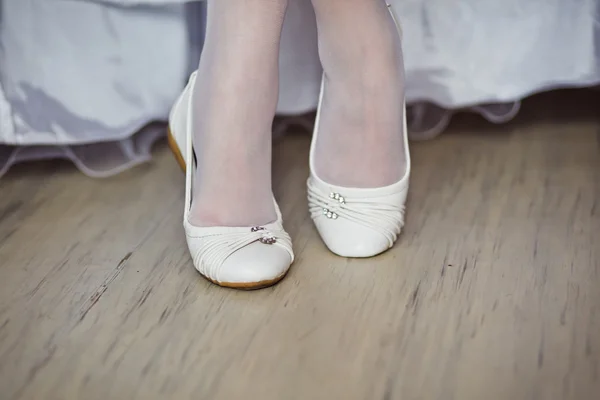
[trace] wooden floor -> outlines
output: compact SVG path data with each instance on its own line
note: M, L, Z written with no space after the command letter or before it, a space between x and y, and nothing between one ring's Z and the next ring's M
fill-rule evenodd
M182 230L183 175L163 143L156 148L154 162L110 179L93 181L63 162L29 164L14 168L0 183L0 399L67 400L197 399L296 400L390 400L431 399L442 400L599 399L600 393L600 133L599 93L570 92L540 96L527 102L516 121L498 127L473 116L458 116L442 138L412 145L414 167L405 231L394 249L381 256L365 260L343 259L328 253L318 237L307 212L305 194L309 137L304 133L292 134L276 145L274 186L298 257L289 276L277 287L252 293L220 289L200 278L191 265Z

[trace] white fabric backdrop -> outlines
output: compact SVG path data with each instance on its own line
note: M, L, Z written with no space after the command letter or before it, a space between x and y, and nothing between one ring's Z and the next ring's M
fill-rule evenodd
M176 0L0 0L0 175L16 162L29 159L56 157L70 157L83 172L93 176L110 175L149 159L151 145L163 132L146 125L152 121L164 120L172 103L197 61L201 47L203 20L201 3ZM390 0L403 24L411 137L415 139L430 138L442 131L454 110L468 108L481 113L492 122L504 122L516 114L520 99L535 92L561 87L594 86L600 81L600 0ZM315 22L309 0L292 0L284 29L281 60L282 79L279 114L298 115L315 108L321 72L317 55Z

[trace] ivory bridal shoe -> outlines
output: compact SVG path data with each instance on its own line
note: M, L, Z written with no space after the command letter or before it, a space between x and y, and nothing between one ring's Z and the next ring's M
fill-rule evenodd
M409 186L410 166L410 158L407 135L406 112L404 118L403 136L406 165L405 175L397 182L389 186L377 188L351 188L332 185L319 178L315 171L315 149L319 132L321 109L325 87L323 79L310 154L310 176L307 183L308 193L309 211L319 233L325 244L333 253L346 257L370 257L382 253L393 246L404 224L405 203ZM400 27L391 7L387 6L400 33Z
M196 80L196 71L191 76L187 85L172 109L169 119L169 144L179 164L186 171L185 190L185 204L183 222L187 243L195 267L203 277L220 286L241 289L257 289L273 285L284 277L294 259L291 240L282 225L282 217L277 203L273 200L277 217L275 221L261 226L247 227L201 227L192 225L188 218L193 198L193 189L195 168L194 153L192 144L193 90Z

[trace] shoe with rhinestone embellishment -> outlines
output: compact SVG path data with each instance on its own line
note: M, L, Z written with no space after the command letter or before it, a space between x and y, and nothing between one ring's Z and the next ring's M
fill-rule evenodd
M192 225L188 218L192 200L195 166L193 146L192 147L193 89L196 78L196 71L191 76L188 84L171 110L169 122L168 142L179 164L185 171L185 203L183 223L189 250L195 267L202 276L217 285L230 288L251 290L272 286L284 278L294 259L291 240L282 224L282 217L277 203L273 200L277 217L274 222L262 226L246 227L201 227Z
M409 186L410 166L410 158L407 134L406 113L404 113L403 139L406 164L406 170L401 179L392 185L376 188L351 188L332 185L319 178L315 171L315 151L319 129L325 85L323 78L310 153L310 176L307 183L309 210L316 227L322 239L331 252L344 257L370 257L380 254L393 246L404 224L405 203ZM400 34L400 27L392 8L387 6Z

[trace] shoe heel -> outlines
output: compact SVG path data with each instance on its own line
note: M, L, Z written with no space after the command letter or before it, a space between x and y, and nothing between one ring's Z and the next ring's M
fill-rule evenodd
M167 136L168 144L170 148L174 155L177 162L183 171L185 172L186 168L186 164L184 158L172 132L170 128L167 128Z

